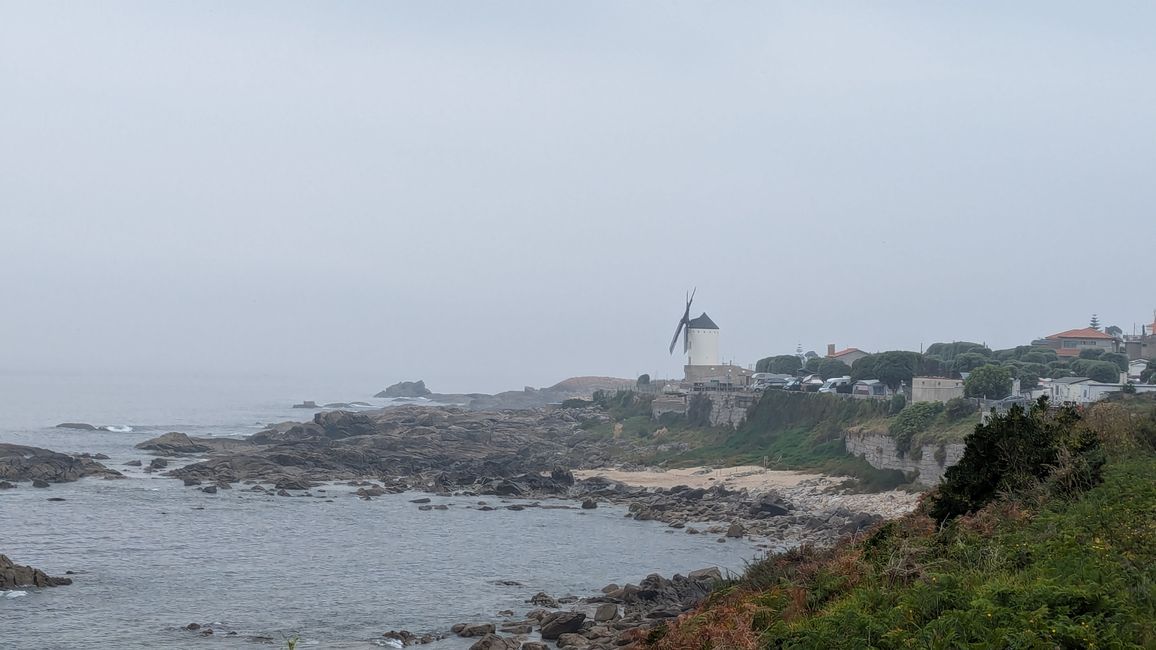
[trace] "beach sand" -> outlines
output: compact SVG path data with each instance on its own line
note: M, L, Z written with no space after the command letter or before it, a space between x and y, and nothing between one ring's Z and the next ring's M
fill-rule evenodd
M821 475L789 471L765 470L758 466L738 466L725 468L695 467L664 470L628 471L609 469L582 470L573 472L576 478L602 477L629 485L651 488L668 488L684 484L694 488L705 488L720 484L731 490L746 489L753 494L772 489L791 488L804 481L822 478Z

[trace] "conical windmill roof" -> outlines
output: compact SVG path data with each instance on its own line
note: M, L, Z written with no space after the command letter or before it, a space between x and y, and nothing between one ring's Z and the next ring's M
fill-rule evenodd
M719 329L719 328L704 311L700 316L689 321L688 327L694 329Z

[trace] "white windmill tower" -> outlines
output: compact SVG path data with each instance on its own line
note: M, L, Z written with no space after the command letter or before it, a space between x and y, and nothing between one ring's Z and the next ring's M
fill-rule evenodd
M675 334L668 349L672 355L681 334L683 338L683 349L687 356L687 365L697 367L716 367L720 365L719 356L719 328L705 312L695 319L690 319L690 309L694 295L694 290L688 294L684 313L677 326Z

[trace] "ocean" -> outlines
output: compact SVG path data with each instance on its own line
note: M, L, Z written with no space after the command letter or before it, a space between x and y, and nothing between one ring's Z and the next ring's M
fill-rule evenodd
M592 595L609 582L636 582L654 571L667 576L713 565L737 572L758 550L743 540L719 544L713 535L687 535L656 522L635 522L619 507L479 511L468 507L482 499L499 506L496 497L431 497L449 510L418 511L415 492L360 501L346 485L329 485L312 492L320 498L267 496L237 487L211 495L123 463L152 457L133 448L136 443L171 430L198 436L250 435L270 422L309 419L314 411L290 408L299 401L365 401L381 408L392 401L371 398L372 387L348 385L329 388L312 378L174 376L18 375L0 375L0 441L74 453L104 453L111 458L103 463L130 476L124 480L87 479L36 490L27 485L0 492L0 553L58 576L73 570L74 585L0 593L0 649L253 647L299 637L298 647L343 648L391 647L381 634L392 629L445 635L453 623L499 620L498 611L533 609L525 601L540 590L552 595ZM117 431L83 431L52 428L65 421L112 427ZM191 622L209 626L216 632L209 637L182 629ZM464 648L468 641L448 638L427 648ZM577 505L559 500L550 505Z

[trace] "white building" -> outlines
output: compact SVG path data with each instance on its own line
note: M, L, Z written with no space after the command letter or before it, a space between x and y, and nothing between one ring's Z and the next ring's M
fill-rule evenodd
M964 388L964 380L934 377L914 377L912 383L912 402L938 402L945 403L951 399L963 397L965 393Z
M688 325L688 365L695 366L719 366L719 327L704 313L698 317L691 320Z
M748 369L721 361L719 350L719 327L704 313L688 322L688 357L685 372L686 381L691 384L716 385L728 385L734 387L744 387L749 385L752 371Z
M1087 404L1101 400L1113 393L1121 392L1125 384L1121 383L1101 383L1082 377L1068 377L1053 380L1049 388L1049 399L1054 404L1072 403L1077 404ZM1156 385L1140 384L1132 384L1133 388L1139 393L1156 392Z

